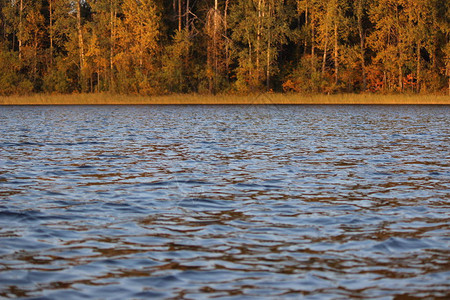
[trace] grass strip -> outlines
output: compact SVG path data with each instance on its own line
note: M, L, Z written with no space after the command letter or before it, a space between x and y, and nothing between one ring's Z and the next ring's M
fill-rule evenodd
M403 94L393 95L365 94L310 95L290 94L276 94L232 95L223 94L217 95L181 94L162 96L149 96L119 95L104 93L96 94L79 94L57 95L36 94L27 96L16 96L0 97L0 105L260 105L264 104L269 105L352 105L450 105L450 96L438 95L407 95Z

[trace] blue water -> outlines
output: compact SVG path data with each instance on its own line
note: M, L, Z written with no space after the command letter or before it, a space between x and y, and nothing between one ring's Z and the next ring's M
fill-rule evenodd
M349 298L390 299L411 296L421 298L449 298L450 291L450 106L107 106L3 107L0 112L0 298L97 299L145 299L150 297L180 299L289 299L345 299Z

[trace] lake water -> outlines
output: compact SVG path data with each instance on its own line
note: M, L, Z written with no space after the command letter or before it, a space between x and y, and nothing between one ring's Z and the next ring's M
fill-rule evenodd
M450 297L450 106L70 106L50 107L0 107L0 298L75 299L83 298L120 299L170 298L175 299L277 299L281 298L330 299L340 298L389 299L405 296L441 298Z

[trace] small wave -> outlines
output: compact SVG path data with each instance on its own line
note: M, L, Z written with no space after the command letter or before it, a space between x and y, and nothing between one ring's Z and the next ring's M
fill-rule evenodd
M18 212L6 210L7 211L0 211L0 219L2 220L6 219L11 220L30 221L34 221L39 218L43 217L43 214L37 211L30 211Z
M37 146L38 147L43 146L46 144L34 142L18 142L20 143L5 142L0 144L0 147L19 147L28 146L33 147Z
M426 249L435 248L436 247L435 243L423 239L409 238L402 238L392 237L377 244L372 247L372 251L391 252L389 253L396 252L401 252L414 251Z
M274 108L217 106L211 107L170 106L133 108L120 107L57 107L42 120L41 109L17 109L16 118L0 109L0 120L4 133L0 138L0 230L0 297L83 298L220 298L365 298L414 296L428 298L448 295L449 228L448 223L449 175L447 130L449 108L419 108L417 113L406 108L354 107L284 107ZM411 115L410 119L435 133L402 141L391 134L415 134L410 122L397 122L399 114ZM16 134L21 127L32 129L22 137Z
M201 198L185 198L187 199L182 199L178 204L178 206L187 208L200 209L198 210L209 209L213 209L228 210L233 208L230 206L230 202L225 200L217 200Z
M175 180L176 183L186 184L193 185L207 185L212 184L211 182L199 180Z
M139 183L135 185L136 187L143 186L159 187L160 186L170 186L175 184L177 182L175 181L156 181L152 182L145 182Z

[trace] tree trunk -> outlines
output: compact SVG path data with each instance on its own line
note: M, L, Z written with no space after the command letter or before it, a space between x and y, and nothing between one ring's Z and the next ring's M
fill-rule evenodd
M139 69L142 74L143 66L143 56L144 51L143 42L143 23L139 24Z
M267 58L266 65L266 90L269 91L270 89L270 52L271 40L270 38L272 34L272 33L269 27L269 29L267 41L267 55L266 60ZM272 13L270 5L270 1L268 4L268 13L267 18L269 18L269 20L272 16Z
M189 31L189 23L190 7L190 1L188 0L186 0L186 10L185 15L186 13L185 26L186 30Z
M230 62L229 45L229 41L227 35L227 29L228 31L227 22L227 14L229 2L229 0L226 0L225 4L224 17L224 25L225 45L225 55L226 73L226 77L228 81L229 79L229 72L230 74L229 68Z
M207 58L208 81L209 87L209 93L215 94L217 86L217 77L219 70L218 56L219 50L219 39L220 35L219 31L220 21L220 17L218 9L218 0L215 0L215 4L214 9L210 9L207 15L206 28L208 35Z
M326 60L327 53L328 39L328 32L327 30L326 34L324 50L322 65L322 76L323 78L325 74Z
M335 44L334 46L335 50L334 56L335 64L335 84L338 84L339 79L339 75L338 70L339 72L338 52L338 25L336 21L334 28Z
M114 57L115 37L115 16L116 18L115 4L114 0L110 0L110 54L109 61L110 66L109 78L109 91L113 93L114 85L113 81L114 63L113 59Z
M311 45L311 67L314 73L316 71L315 60L315 30L314 21L312 18L311 23L311 32L312 36Z
M178 0L178 29L180 33L182 29L182 1L180 0Z
M364 42L364 36L361 36L360 47L361 62L361 66L363 85L363 91L365 91L367 87L366 71L365 60L365 52L364 47L365 49Z
M446 70L446 75L448 79L448 94L450 97L450 63L447 63Z
M261 24L262 20L261 11L261 0L259 0L258 3L258 12L257 31L256 51L256 65L257 77L257 81L259 81L260 77L260 49L261 29Z
M417 47L417 62L416 73L417 71L416 78L416 92L419 93L420 91L421 70L420 57L420 52L421 44L419 40Z
M250 38L250 35L247 28L247 36L248 44L248 48L249 56L248 54L249 64L249 77L252 78L253 74L252 55L252 46Z
M308 16L309 10L308 12L309 8L308 1L306 0L305 15L305 25L307 29L308 25ZM308 53L307 52L307 38L305 38L304 45L304 54Z
M79 54L79 64L80 70L79 79L80 77L81 90L84 91L84 84L85 86L84 77L84 46L82 30L81 17L81 0L77 0L77 23Z
M398 46L398 83L400 92L403 92L403 74L402 69L401 56L400 47L398 44L397 48Z
M271 45L270 36L269 34L267 49L267 64L266 69L267 67L266 74L266 88L268 92L270 89L270 47Z
M97 92L100 92L100 67L98 67L97 72Z
M271 32L269 27L268 37L267 48L267 55L266 60L267 58L266 65L266 90L269 91L270 89L270 57L271 39ZM268 4L268 16L266 16L270 19L272 16L271 17L271 12L270 1Z
M93 92L93 82L94 78L93 80L93 74L89 74L90 78L90 88L89 92Z
M19 55L19 59L21 62L22 58L22 48L23 30L23 0L20 0L19 15L19 28L18 37Z
M214 24L214 94L216 93L217 85L218 65L218 35L219 23L218 25L219 20L218 1L219 0L215 0L214 19L213 18Z
M34 33L33 50L33 81L36 82L37 76L37 59L38 41L38 34L37 29Z
M49 0L49 29L50 47L50 65L53 65L53 20L52 1L54 0Z
M365 37L363 25L362 21L363 13L363 5L362 0L359 0L358 6L359 5L357 14L358 24L358 28L360 40L360 50L362 75L363 85L362 89L365 91L367 86L366 77L365 56Z
M402 65L402 61L400 45L400 36L399 29L397 29L397 39L396 43L398 54L397 52L398 64L398 83L400 91L401 93L403 90L403 78ZM398 24L400 24L399 17L399 8L397 5L396 12L396 19Z

